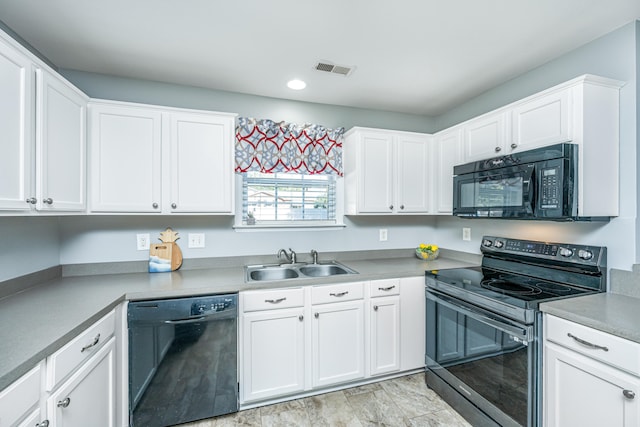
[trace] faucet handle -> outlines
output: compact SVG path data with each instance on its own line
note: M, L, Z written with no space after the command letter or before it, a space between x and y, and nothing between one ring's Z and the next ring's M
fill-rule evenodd
M312 256L313 264L317 264L318 262L318 252L314 249L313 248L310 252L311 256Z
M292 264L295 264L297 262L296 257L296 253L290 248L289 247L290 255L290 260Z

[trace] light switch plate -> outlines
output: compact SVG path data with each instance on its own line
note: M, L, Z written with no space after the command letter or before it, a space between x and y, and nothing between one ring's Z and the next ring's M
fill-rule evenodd
M205 246L205 235L202 233L188 233L188 248L204 248Z
M471 228L465 227L463 227L462 232L462 240L465 241L470 241L471 239Z
M150 248L150 234L146 233L142 233L144 234L138 234L136 235L137 241L137 250L141 251L144 250L149 250Z

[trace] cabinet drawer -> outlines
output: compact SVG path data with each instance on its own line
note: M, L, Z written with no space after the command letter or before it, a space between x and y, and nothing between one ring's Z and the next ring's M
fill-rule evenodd
M552 316L546 314L546 340L554 342L565 347L636 375L640 376L640 344L566 320ZM578 339L585 342L581 344ZM591 344L598 346L593 348Z
M94 354L96 350L112 336L114 335L115 325L115 314L113 310L47 359L47 378L46 385L47 391L52 390L59 381L63 379L73 371L83 362Z
M357 282L353 283L349 283L333 285L317 286L312 287L312 304L320 304L363 299L363 290L364 282Z
M0 425L5 426L12 426L27 414L31 408L38 404L40 395L41 379L42 364L38 364L37 366L12 384L0 393Z
M243 312L267 310L287 308L300 307L304 306L304 293L302 288L290 288L286 289L279 289L260 291L243 292L244 304Z
M375 297L395 295L399 295L400 289L400 279L388 279L386 280L375 280L370 282L370 296Z

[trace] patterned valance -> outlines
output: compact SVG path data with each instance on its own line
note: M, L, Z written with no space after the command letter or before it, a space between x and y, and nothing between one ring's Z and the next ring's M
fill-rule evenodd
M259 120L241 117L237 120L235 153L236 163L235 171L239 173L253 171L265 173L292 172L311 175L316 174L336 175L343 176L342 151L344 128L328 129L319 125L306 124L302 126L290 123L282 122L277 123L269 119Z

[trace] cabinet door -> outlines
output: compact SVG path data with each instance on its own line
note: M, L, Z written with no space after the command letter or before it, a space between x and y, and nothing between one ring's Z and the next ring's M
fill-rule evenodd
M545 425L549 427L578 426L613 426L628 427L640 425L640 379L622 372L602 363L562 347L546 342L544 350L544 413Z
M36 169L37 191L37 210L83 211L86 207L86 192L85 188L86 176L86 110L88 98L71 85L44 70L37 70L37 127L36 150L37 158Z
M111 338L95 355L84 364L56 391L47 399L47 412L52 425L58 427L85 427L91 425L98 425L106 427L115 427L115 338Z
M186 114L173 113L165 115L170 125L171 179L170 207L172 212L206 212L231 214L233 210L234 183L232 150L233 146L233 117L201 114Z
M305 362L304 341L304 308L299 308L248 313L243 315L242 342L242 381L241 394L243 403L304 391Z
M516 145L515 150L524 150L559 143L571 141L570 130L570 88L559 91L533 98L516 106L512 113L512 123L513 129L512 142Z
M434 151L434 164L436 183L434 190L435 210L438 213L452 213L453 205L453 167L459 164L463 163L462 138L462 130L458 129L453 131L444 133L436 137Z
M31 61L11 47L0 41L0 133L2 137L2 155L0 155L0 209L29 210L32 205L27 200L35 201L35 194L32 177L33 169L33 137L32 133L33 125L33 100L34 74Z
M369 301L370 321L370 358L371 362L370 371L371 375L378 375L398 371L400 368L400 301L398 296L384 297L373 298Z
M20 425L29 425L25 422L19 423L23 418L31 419L35 412L39 418L40 412L39 402L41 391L42 373L44 370L44 363L40 363L34 368L0 392L0 427L6 427Z
M430 209L430 155L429 151L430 145L427 137L407 136L401 134L396 140L396 190L397 197L395 211L401 213L428 213Z
M426 325L425 327L426 315L425 280L423 275L418 277L406 278L400 279L400 344L401 370L404 371L421 368L425 367L425 363Z
M349 381L364 378L364 317L363 300L312 306L313 317L312 327L313 387L325 386Z
M465 162L487 159L505 154L509 154L504 150L506 143L506 112L498 112L472 120L464 126L464 130Z
M96 212L134 212L159 213L162 207L161 192L161 114L154 110L118 105L92 104L90 108L90 114L91 202L91 211Z
M393 137L387 134L363 133L359 147L360 152L358 156L359 180L358 204L360 213L392 213L394 208L393 203Z

